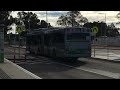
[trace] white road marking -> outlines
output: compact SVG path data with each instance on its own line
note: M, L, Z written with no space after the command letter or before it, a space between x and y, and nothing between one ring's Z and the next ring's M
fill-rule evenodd
M93 69L85 67L79 67L81 68L76 68L82 70L93 73L105 76L116 79L120 79L120 73L115 73L107 71L100 70L96 69Z
M116 79L120 79L120 73L115 73L107 71L100 70L96 69L89 68L81 66L82 67L76 68L76 67L65 64L53 61L49 60L48 58L42 57L42 59L46 59L46 61L50 61L50 63L47 64L49 64L55 63L69 67L70 67L81 70L92 73L104 76ZM44 61L39 61L41 62L35 62L29 63L28 61L29 64L33 64L46 63L46 64L48 63ZM16 63L19 64L23 64L21 63Z
M15 64L38 64L42 63L49 64L53 64L50 62L26 62L28 63L22 62L17 63Z
M73 66L61 63L49 60L48 58L43 57L43 59L48 59L45 61L50 61L49 65L50 64L55 63L69 67L73 67L72 68L81 70L92 73L104 76L116 79L120 79L120 73L115 73L107 71L100 70L98 69L94 69L82 66L78 68L77 68ZM40 63L44 63L42 62L36 62L32 64L36 64L35 63L37 64ZM84 58L83 57L83 59L84 59Z
M40 63L51 64L51 62L47 61L42 61L38 60L40 61L29 61L23 62L19 61L15 63L17 64L39 64Z
M77 68L73 66L68 65L57 62L53 62L53 63L57 63L61 65L68 66L66 67L71 67L77 69L85 71L96 74L108 77L116 79L120 79L120 73L115 73L107 71L100 70L96 69L89 68L81 66L82 67Z

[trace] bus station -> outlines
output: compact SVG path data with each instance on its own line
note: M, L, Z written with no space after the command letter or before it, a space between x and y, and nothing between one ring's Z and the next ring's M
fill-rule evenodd
M66 11L66 16L58 16L58 20L55 20L59 27L52 25L49 19L48 15L52 13L52 11L48 13L48 11L44 11L45 16L46 20L40 20L33 14L38 14L31 12L18 12L23 16L15 25L14 30L14 34L7 31L6 26L3 24L0 25L0 79L120 79L120 32L119 34L120 28L115 27L118 25L116 20L116 23L108 23L109 17L110 16L106 16L110 13L104 11L94 12L92 13L94 14L92 18L96 19L93 21L88 21L91 19L85 15L90 13L87 12L77 11L76 12L72 11ZM117 19L118 21L120 12L116 11ZM70 14L76 15L76 18L72 17ZM83 16L79 17L82 13ZM6 31L9 32L6 35ZM111 11L111 13L116 13L114 12ZM58 12L56 11L55 15ZM29 16L31 13L31 17ZM78 18L78 20L74 19ZM66 22L62 21L66 20ZM69 19L72 18L70 21Z

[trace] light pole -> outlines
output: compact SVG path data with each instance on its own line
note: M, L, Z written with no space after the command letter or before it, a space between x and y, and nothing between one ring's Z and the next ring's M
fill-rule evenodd
M105 25L106 23L106 13L97 13L100 14L104 14L105 16ZM105 37L106 35L106 26L105 28Z
M46 12L46 17L47 27L48 29L48 22L47 11Z
M107 59L109 59L109 50L108 43L108 39L107 41ZM104 14L105 16L105 23L107 26L106 19L106 13L97 13L100 14ZM105 26L105 34L103 35L108 36L107 35L106 32L107 34L106 28ZM107 38L108 38L109 37L107 37Z

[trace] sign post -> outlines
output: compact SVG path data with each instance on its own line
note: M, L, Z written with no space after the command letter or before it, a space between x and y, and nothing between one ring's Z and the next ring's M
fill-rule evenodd
M19 35L19 60L20 58L20 34L23 30L22 26L18 25L17 24L16 31Z
M98 27L94 26L92 29L92 32L94 36L94 58L95 56L95 45L96 37L96 33L98 33L99 29L98 31Z

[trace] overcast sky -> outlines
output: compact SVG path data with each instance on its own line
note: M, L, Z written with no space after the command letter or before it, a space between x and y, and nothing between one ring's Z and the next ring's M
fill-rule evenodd
M105 23L105 12L106 14L106 23L109 24L113 22L114 23L118 22L118 18L117 20L116 15L120 12L118 11L80 11L83 16L87 18L89 18L87 19L91 22L96 21L104 21ZM59 16L64 15L69 11L47 11L48 15L47 13L48 18L48 22L53 26L57 26L56 21L57 21ZM46 11L32 11L32 12L37 14L39 19L42 20L46 20ZM19 11L16 11L12 13L13 17L17 17L17 12ZM116 27L120 27L120 25L116 25ZM31 12L30 10L29 12Z

